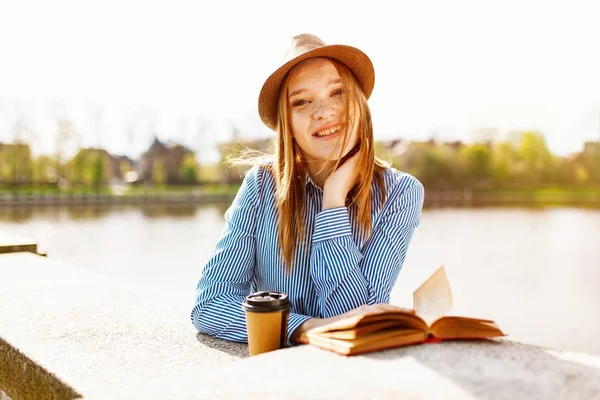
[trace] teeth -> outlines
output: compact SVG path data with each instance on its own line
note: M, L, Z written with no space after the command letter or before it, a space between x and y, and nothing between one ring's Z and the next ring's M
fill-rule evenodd
M340 130L340 126L339 125L337 126L329 129L325 129L321 131L317 132L316 136L321 137L327 136L337 132Z

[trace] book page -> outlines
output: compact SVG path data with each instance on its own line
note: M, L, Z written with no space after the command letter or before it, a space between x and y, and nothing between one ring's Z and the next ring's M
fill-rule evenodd
M428 323L432 320L440 317L446 314L452 307L452 295L449 283L443 266L440 266L413 294L414 308L417 314L423 317Z

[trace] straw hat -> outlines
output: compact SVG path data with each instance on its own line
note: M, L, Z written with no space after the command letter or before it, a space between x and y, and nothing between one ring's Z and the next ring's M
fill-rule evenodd
M291 44L287 51L281 66L267 78L261 90L258 102L258 111L263 122L272 130L276 130L277 124L278 95L282 82L289 71L297 64L306 59L316 57L328 57L342 62L353 72L362 88L366 97L369 98L373 90L375 77L373 64L367 55L357 48L344 45L327 45L319 38L311 34L301 34L292 38Z

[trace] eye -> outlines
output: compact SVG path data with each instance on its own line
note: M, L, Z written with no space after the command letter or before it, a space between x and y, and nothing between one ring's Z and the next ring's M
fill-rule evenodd
M304 99L303 99L293 102L292 105L294 107L296 107L304 105L308 103L308 101Z
M345 92L343 88L337 88L339 89L335 89L332 93L332 96L335 96L344 94L344 92Z

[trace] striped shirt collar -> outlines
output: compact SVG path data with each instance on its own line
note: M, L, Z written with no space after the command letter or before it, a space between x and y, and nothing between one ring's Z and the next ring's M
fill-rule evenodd
M314 181L308 172L307 170L306 173L305 186L308 186L309 184L309 183L315 188L322 192L322 188L317 184Z

